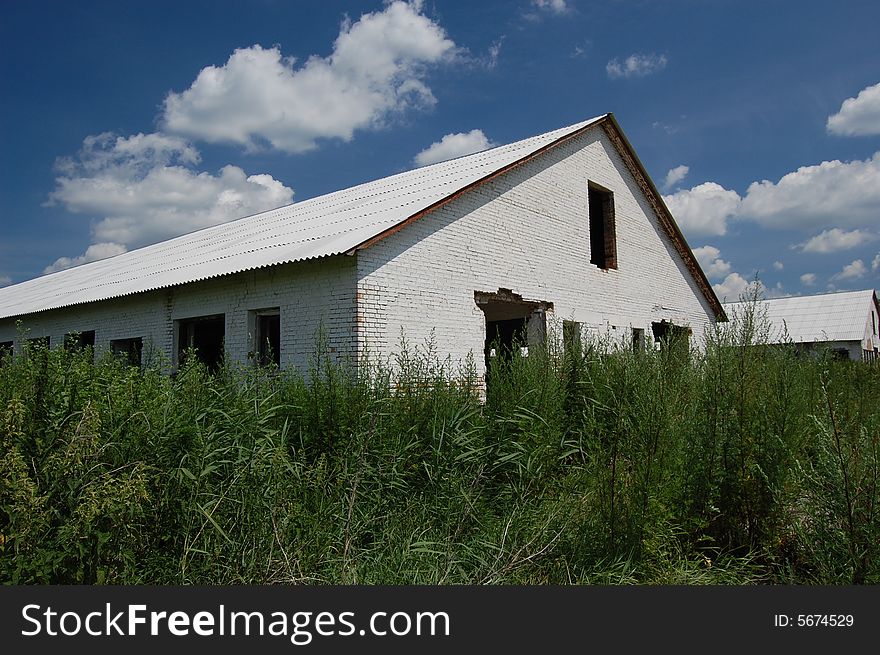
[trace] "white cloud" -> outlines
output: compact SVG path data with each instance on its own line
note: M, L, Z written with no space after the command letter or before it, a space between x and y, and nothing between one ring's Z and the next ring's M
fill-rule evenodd
M872 262L871 269L876 272L876 271L880 270L880 252L878 252L878 253L874 258Z
M727 220L735 214L740 204L740 196L734 191L726 189L714 182L707 182L686 190L680 190L663 198L682 230L691 235L725 235L727 228Z
M880 134L880 83L861 90L857 97L844 100L838 113L828 117L826 126L829 133L846 136L864 136Z
M685 165L681 165L669 170L664 181L664 187L668 189L680 182L689 173L689 167Z
M114 243L97 243L89 246L83 255L74 258L64 257L59 258L52 264L44 269L44 274L51 273L121 254L127 251L126 247L120 244Z
M12 281L10 277L6 275L0 275L0 287L9 285Z
M818 165L802 167L784 176L776 183L767 180L751 183L737 213L768 227L814 229L831 223L844 227L875 227L880 209L880 151L870 159L850 162L826 161Z
M615 58L609 61L606 66L606 72L611 79L618 78L641 77L658 72L664 69L667 63L667 57L664 55L646 54L632 54L622 62Z
M817 280L816 274L812 273L806 273L802 275L801 274L800 279L801 283L805 286L814 286Z
M868 270L864 263L860 258L843 267L841 271L831 277L831 281L834 282L859 279L863 277L867 274Z
M693 252L703 270L709 279L719 279L730 273L731 269L730 263L720 258L720 249L707 245L698 248L694 248Z
M291 203L294 191L266 174L247 175L240 167L228 165L215 174L193 170L190 165L199 161L199 153L182 139L156 134L121 137L105 133L86 138L78 157L59 160L56 188L50 195L48 204L61 204L69 211L98 218L92 226L94 246L114 244L128 248L137 247L261 211ZM90 256L88 252L68 261L81 263ZM91 256L106 250L96 249ZM57 261L52 267L62 266Z
M745 295L751 295L755 289L755 284L757 284L759 293L764 294L766 290L763 284L759 281L748 281L743 276L735 272L727 275L725 279L720 283L713 285L714 290L719 299L723 302L734 302L738 301Z
M417 165L423 166L484 150L496 145L488 139L481 130L475 129L465 133L453 133L443 136L439 142L435 142L415 156L414 160Z
M774 261L772 265L775 270L780 271L784 269L784 265L783 262L776 260L778 261Z
M795 246L804 252L821 253L823 254L837 252L853 248L877 239L877 235L867 231L856 229L849 232L836 228L824 231L806 241Z
M566 0L532 0L532 5L538 9L548 11L557 14L564 14L570 11L570 8L567 4Z
M181 93L169 93L163 106L162 127L166 131L209 142L228 142L254 149L266 144L293 153L315 149L317 140L333 138L349 141L356 130L380 127L395 115L412 108L426 108L435 105L436 99L424 82L427 65L451 59L457 50L440 26L420 13L421 3L408 4L398 1L387 5L383 11L365 14L357 22L344 21L329 57L312 56L298 67L294 59L283 56L278 47L264 48L259 45L236 50L224 65L204 68L189 88Z
M825 161L817 165L803 167L785 175L777 182L766 180L750 184L744 197L713 182L706 182L690 189L683 189L663 198L684 231L692 234L721 235L726 233L728 219L751 220L768 228L814 230L832 224L841 226L827 230L811 239L795 246L808 252L831 252L849 247L855 239L874 240L878 234L858 228L875 228L880 210L880 152L876 152L870 159L847 162Z

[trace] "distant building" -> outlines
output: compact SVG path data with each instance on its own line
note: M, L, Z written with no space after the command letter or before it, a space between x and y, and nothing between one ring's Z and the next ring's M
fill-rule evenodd
M824 348L832 349L840 356L854 360L875 361L880 357L880 305L874 289L833 293L809 296L778 298L759 301L757 307L762 316L765 311L769 329L768 342L773 343L792 342L801 350ZM724 303L725 310L731 319L745 311L747 303Z
M472 353L481 376L496 342L511 347L517 338L528 344L544 339L551 330L571 336L607 332L635 347L673 333L703 335L706 326L724 318L723 308L653 183L611 113L590 120L493 149L428 166L229 222L109 258L0 289L0 349L20 351L26 340L41 340L52 348L71 343L111 351L135 364L158 352L173 370L190 346L210 366L222 360L306 370L321 327L331 357L393 356L402 334L414 345L432 337L437 352L456 363Z

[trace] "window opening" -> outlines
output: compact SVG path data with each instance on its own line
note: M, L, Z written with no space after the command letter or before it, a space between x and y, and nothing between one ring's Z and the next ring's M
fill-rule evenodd
M637 353L645 351L645 330L641 328L632 328L632 350Z
M69 333L65 335L64 348L69 352L75 352L89 347L94 348L95 344L95 331L93 330Z
M617 269L616 232L613 193L594 184L588 183L588 202L590 241L590 262L601 269Z
M14 341L5 341L0 343L0 365L2 365L7 359L11 359L13 355L14 349Z
M178 364L183 365L187 351L194 350L197 360L203 363L212 372L217 370L222 362L224 354L225 318L223 314L182 319L178 321Z
M111 352L116 356L124 360L128 365L140 367L142 362L143 341L141 337L111 340L110 344Z
M273 365L280 368L280 352L281 342L280 313L279 308L269 310L263 310L255 312L255 350L258 364L262 366Z

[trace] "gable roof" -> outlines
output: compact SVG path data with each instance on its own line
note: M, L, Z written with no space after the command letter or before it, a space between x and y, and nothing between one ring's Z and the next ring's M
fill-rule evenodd
M0 289L0 319L130 295L270 266L352 252L365 248L470 189L505 172L586 131L602 125L660 219L662 225L717 316L723 320L723 309L662 199L611 114L605 115L506 145L416 169L211 227L108 258L50 274Z
M759 311L766 309L770 329L769 342L776 343L790 340L796 343L805 343L835 341L860 341L865 337L866 323L872 306L880 313L874 289L797 297L779 298L759 301ZM727 313L735 314L744 311L749 302L724 303Z

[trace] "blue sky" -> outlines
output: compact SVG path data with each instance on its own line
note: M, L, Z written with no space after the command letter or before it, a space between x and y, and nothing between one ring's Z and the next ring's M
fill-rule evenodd
M733 301L757 272L768 296L880 287L880 3L749 0L558 0L381 2L256 0L251 2L54 2L5 0L0 7L0 285L9 284L293 201L297 201L433 161L534 135L612 110L679 222L720 296Z

